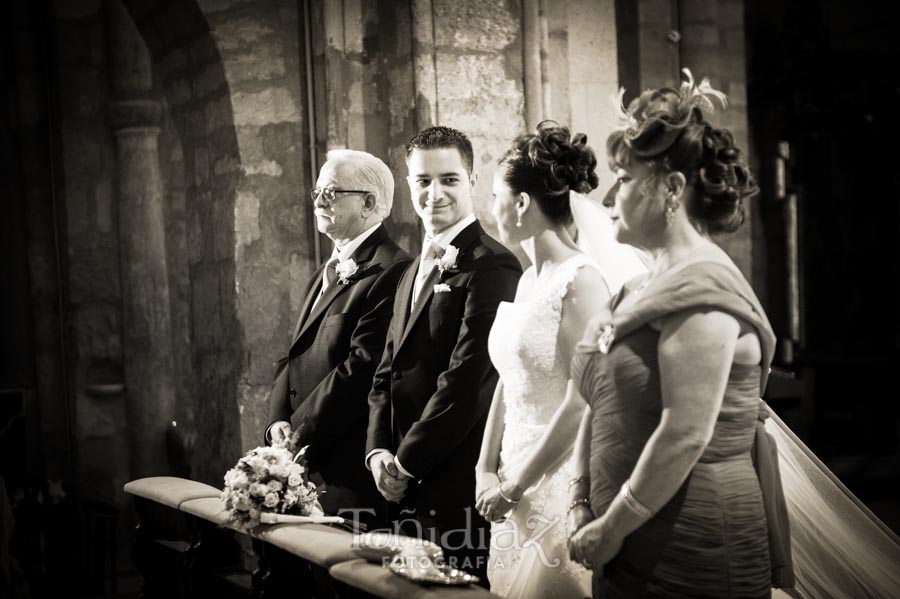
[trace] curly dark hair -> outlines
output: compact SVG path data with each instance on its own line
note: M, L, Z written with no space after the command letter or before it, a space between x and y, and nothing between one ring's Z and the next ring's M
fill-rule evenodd
M701 105L711 106L710 100L697 101L703 94L695 91L691 82L690 91L683 85L681 92L670 88L665 88L645 91L629 105L627 112L632 125L624 130L616 131L608 137L607 146L610 167L627 166L636 159L648 164L656 175L677 171L682 173L695 192L685 205L688 216L705 227L711 233L736 231L745 220L744 200L757 193L758 189L740 150L735 144L733 136L728 130L714 127L706 120Z
M444 126L433 126L420 131L406 144L406 154L407 160L414 149L426 150L444 148L456 148L460 155L469 175L473 173L474 163L474 155L471 142L467 136L459 130Z
M569 225L573 219L569 198L570 191L588 193L597 187L599 180L596 172L597 160L593 151L587 144L587 135L579 133L572 136L569 129L552 121L544 121L538 125L534 133L520 135L513 141L512 146L500 159L498 163L507 167L504 179L514 194L525 192L535 201L543 214L555 225Z

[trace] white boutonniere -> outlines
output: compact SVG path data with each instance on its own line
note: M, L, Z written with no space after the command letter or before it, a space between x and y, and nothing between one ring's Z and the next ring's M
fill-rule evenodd
M606 324L601 330L600 334L597 341L597 346L600 352L607 355L615 338L614 328L612 324Z
M436 294L440 293L449 292L451 291L451 287L447 284L443 283L438 284L434 285L434 293Z
M440 273L450 272L455 270L457 267L457 258L460 250L451 244L444 249L444 250L439 257L435 258L435 264Z
M351 258L343 261L339 261L335 268L338 277L337 282L341 285L346 285L353 282L353 277L357 274L359 267L355 261Z

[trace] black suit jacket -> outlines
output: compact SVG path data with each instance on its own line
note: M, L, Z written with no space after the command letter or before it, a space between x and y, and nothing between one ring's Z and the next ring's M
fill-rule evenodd
M327 486L320 500L327 512L334 513L341 508L369 508L383 506L383 501L362 461L365 451L369 391L383 348L399 279L410 260L409 256L391 240L382 226L363 242L352 257L359 267L349 284L332 283L313 309L313 302L320 293L324 264L317 269L310 282L288 355L277 362L275 380L269 402L269 423L284 419L300 430L300 445L310 445L307 453L310 469L321 477Z
M403 467L418 479L410 484L401 505L417 511L413 518L433 522L440 531L467 526L464 508L475 506L474 470L497 377L488 354L487 339L500 301L513 301L522 269L516 257L484 232L477 221L459 233L451 243L459 249L455 273L433 270L410 314L411 296L419 261L410 264L400 283L384 353L375 375L369 399L370 408L367 452L380 447L394 452ZM451 289L435 294L434 285L446 284Z

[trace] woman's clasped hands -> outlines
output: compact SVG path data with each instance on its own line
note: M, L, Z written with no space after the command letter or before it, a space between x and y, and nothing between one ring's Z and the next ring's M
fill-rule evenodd
M518 502L521 495L515 487L508 482L501 481L500 477L495 473L480 473L477 478L476 485L476 509L488 522L502 522Z
M568 544L571 559L594 571L599 571L618 554L622 547L624 537L616 532L613 528L609 526L606 518L602 516L584 525L570 535Z

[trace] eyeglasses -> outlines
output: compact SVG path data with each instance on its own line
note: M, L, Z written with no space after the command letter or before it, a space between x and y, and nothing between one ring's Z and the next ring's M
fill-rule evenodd
M356 193L367 194L372 192L361 190L351 190L337 189L331 186L320 188L317 187L310 190L310 197L313 202L319 201L320 195L324 200L326 205L329 206L336 201L336 194L352 194Z

